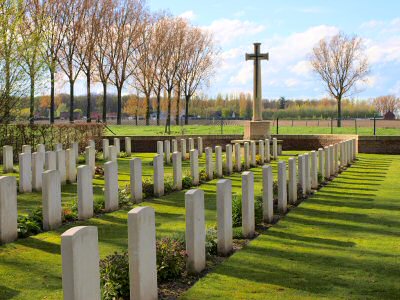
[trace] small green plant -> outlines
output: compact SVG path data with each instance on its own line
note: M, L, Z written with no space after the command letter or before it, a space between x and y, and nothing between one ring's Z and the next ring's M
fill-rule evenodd
M201 169L199 173L199 179L201 183L204 183L210 180L208 177L205 169Z
M74 221L78 219L77 211L74 211L70 208L65 208L67 209L63 209L62 218L63 218L63 222L70 222Z
M95 160L98 161L102 161L103 159L103 152L99 151L97 151L95 155Z
M78 164L85 164L85 156L81 154L78 156Z
M278 181L276 180L274 180L273 185L273 198L276 199L277 199L278 195L278 186L279 188Z
M168 194L174 191L174 189L173 178L171 177L165 177L164 180L164 190L165 194Z
M211 227L207 228L206 235L206 254L209 256L216 256L217 254L217 231L216 226Z
M191 176L185 176L184 178L183 176L182 183L182 188L185 189L190 189L193 185L193 180Z
M149 178L147 178L143 180L142 185L142 191L144 195L145 198L149 198L154 196L154 185L151 179Z
M102 197L100 198L95 198L94 201L93 205L94 211L95 214L99 214L103 212L104 210L105 205L104 198Z
M128 208L132 207L132 203L130 199L131 197L130 190L130 186L126 184L125 188L119 189L118 191L119 207L122 209Z
M127 158L131 157L131 155L125 152L123 152L121 151L119 155L119 158Z
M263 163L261 155L257 154L259 155L256 155L256 165L262 165Z
M43 222L42 209L40 208L36 208L36 209L31 212L30 212L28 216L18 216L18 236L19 238L23 238L31 236L31 235L35 235L43 231L42 229L43 227Z
M317 176L318 180L318 183L323 183L325 180L324 176L320 173L318 171L318 178Z
M129 261L127 252L119 253L115 252L114 254L108 256L100 261L100 278L102 290L102 299L110 300L117 299L129 299L130 294L129 281Z
M171 238L164 238L156 242L157 270L157 274L159 282L179 278L185 270L186 264L186 256L185 245L179 240L175 240Z

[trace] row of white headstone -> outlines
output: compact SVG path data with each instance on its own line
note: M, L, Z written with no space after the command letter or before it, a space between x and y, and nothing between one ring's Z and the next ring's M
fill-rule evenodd
M63 270L62 275L64 299L100 299L99 253L97 228L92 226L78 226L70 229L63 233L61 249ZM156 235L155 222L155 210L150 207L137 207L128 212L128 243L130 290L130 299L157 299ZM206 235L205 219L204 190L194 189L185 193L186 223L185 241L187 256L187 268L189 272L198 273L205 269L206 263L205 243ZM232 181L228 179L222 179L217 182L217 243L218 253L223 256L229 255L233 250L232 237ZM356 157L356 145L354 140L350 140L319 149L321 168L333 168L333 174L329 173L329 177L338 172L340 166L348 166ZM252 238L255 233L254 190L254 173L245 170L242 174L242 232L245 238ZM273 182L272 167L265 164L262 168L263 188L263 221L269 223L273 221ZM278 165L278 209L280 213L285 213L287 209L287 202L295 204L297 200L296 194L287 194L286 162L280 161ZM299 179L306 190L308 184L312 182L312 175L317 173L316 151L311 151L311 168L307 161L309 157L307 153L299 157L298 163ZM289 163L289 189L297 186L296 167L295 158L290 158ZM328 160L323 159L328 156Z

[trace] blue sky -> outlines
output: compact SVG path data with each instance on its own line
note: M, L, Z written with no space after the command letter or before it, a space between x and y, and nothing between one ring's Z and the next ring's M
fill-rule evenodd
M270 53L270 61L262 63L263 91L263 98L276 98L283 96L290 98L319 98L327 95L323 85L312 72L307 61L307 57L315 44L322 38L333 35L341 31L347 34L356 34L364 39L366 52L370 60L371 71L367 84L361 87L362 92L354 96L358 98L368 98L391 93L400 95L400 1L355 1L351 0L319 1L277 1L199 0L195 1L173 0L149 0L148 5L152 11L166 10L177 16L184 16L194 24L212 32L220 48L219 65L215 76L208 87L204 87L203 91L212 97L219 93L252 92L252 63L244 61L244 54L253 50L252 42L262 42L262 51Z

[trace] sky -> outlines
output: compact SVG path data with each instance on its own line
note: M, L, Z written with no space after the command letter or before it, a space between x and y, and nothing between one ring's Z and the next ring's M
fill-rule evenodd
M389 94L400 96L400 1L361 1L347 0L323 1L221 0L148 0L147 4L152 11L165 10L176 16L186 17L192 24L211 31L220 50L215 75L208 86L203 88L203 92L213 97L220 93L252 92L253 76L253 63L245 60L245 53L253 51L253 42L261 42L261 52L269 52L270 61L262 61L262 90L263 98L274 99L281 97L292 98L319 98L327 96L324 85L312 71L307 59L313 47L320 39L332 36L340 32L350 35L354 34L363 38L366 53L369 59L371 70L366 84L359 86L360 92L352 97L364 99Z

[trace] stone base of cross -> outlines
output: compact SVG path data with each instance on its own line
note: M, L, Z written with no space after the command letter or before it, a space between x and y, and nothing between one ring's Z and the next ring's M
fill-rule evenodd
M258 140L262 139L262 140L271 138L271 131L272 121L262 120L264 121L251 121L245 122L244 127L244 140Z

